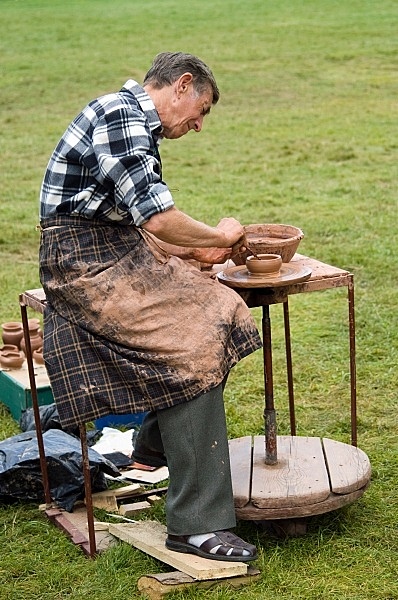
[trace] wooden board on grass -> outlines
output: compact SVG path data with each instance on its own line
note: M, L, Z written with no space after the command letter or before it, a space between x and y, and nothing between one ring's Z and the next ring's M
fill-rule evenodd
M137 585L139 591L147 596L151 600L160 600L166 595L176 591L184 590L188 588L210 589L214 586L224 586L237 588L251 583L259 579L260 575L260 571L252 567L248 567L248 571L246 575L231 577L224 579L198 581L186 574L180 571L176 571L168 573L150 574L142 577L138 580Z
M153 471L146 471L139 469L129 469L120 471L124 479L130 479L128 480L138 481L144 484L155 484L161 482L169 478L169 472L167 466L162 466Z
M138 483L114 489L108 489L101 492L92 493L92 505L97 508L102 508L108 511L118 512L118 507L117 500L132 497L139 495L143 488Z
M142 521L137 523L109 524L109 533L128 543L144 552L198 580L217 579L242 575L247 575L247 565L242 562L231 562L206 559L190 554L181 553L168 550L165 546L165 542L167 534L165 526L155 521Z

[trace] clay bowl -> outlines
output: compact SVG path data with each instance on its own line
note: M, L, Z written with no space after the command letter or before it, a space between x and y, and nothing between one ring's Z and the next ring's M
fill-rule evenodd
M19 350L18 346L10 344L4 344L0 349L0 353L9 352L19 352Z
M246 260L246 267L252 276L261 277L271 277L276 276L279 272L282 265L282 259L280 255L276 254L259 254L256 256L249 256Z
M232 258L233 262L237 265L245 265L247 257L254 254L277 254L281 256L283 263L288 263L293 257L296 252L300 242L304 235L301 229L291 225L275 224L255 224L245 226L246 238L249 247L243 252Z
M17 351L7 350L2 350L0 353L0 365L5 368L17 369L21 368L24 361L24 357L23 353L18 350Z

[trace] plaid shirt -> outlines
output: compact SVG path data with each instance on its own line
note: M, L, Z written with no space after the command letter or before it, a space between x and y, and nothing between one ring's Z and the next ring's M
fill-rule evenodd
M51 157L42 183L40 201L40 220L62 214L111 221L139 226L155 214L166 210L174 204L170 191L162 180L160 156L158 150L158 143L161 130L161 122L152 101L143 88L135 81L129 79L119 93L105 95L89 103L67 128Z

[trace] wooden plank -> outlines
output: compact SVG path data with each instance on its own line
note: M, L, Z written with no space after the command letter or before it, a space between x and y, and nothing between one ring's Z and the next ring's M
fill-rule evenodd
M129 479L135 481L139 481L146 484L155 484L168 479L169 475L168 467L164 466L160 467L153 471L146 471L138 469L132 469L120 470L121 474L123 475L124 479Z
M137 498L147 498L155 493L158 495L159 494L166 494L168 490L168 487L161 487L159 488L155 488L153 489L140 492L137 496Z
M201 589L210 589L215 586L223 586L237 588L251 583L259 579L260 575L260 571L249 566L247 575L238 576L224 579L199 581L184 573L177 571L167 573L149 574L140 578L137 583L138 590L151 600L160 600L169 593L184 590L188 588Z
M151 505L155 505L158 504L163 501L162 497L156 494L151 495L147 496L147 500Z
M331 278L343 276L348 275L349 271L340 268L320 261L319 260L296 253L291 261L292 263L304 266L308 266L312 272L311 276L311 280L320 279Z
M232 482L235 507L244 507L250 500L251 481L252 469L252 436L248 436L229 440L229 446Z
M118 512L118 506L116 498L113 494L108 494L106 495L102 494L99 496L94 498L93 494L92 504L94 508L103 509L109 512Z
M108 522L94 521L94 530L95 532L100 531L104 531L108 532L109 530L109 524ZM87 530L88 528L88 523L87 526Z
M142 491L142 487L138 484L132 484L130 485L110 490L110 489L101 492L97 492L92 494L92 504L97 508L102 508L112 512L113 511L117 512L118 508L117 499L132 497L139 495Z
M41 287L40 289L29 290L23 293L19 296L20 303L25 305L42 314L44 313L45 303L46 305L46 299L44 291Z
M127 504L123 504L120 506L118 511L120 515L130 517L128 516L133 516L145 512L149 512L147 511L153 507L148 501L142 501L140 502L131 503Z
M357 447L326 438L323 438L323 444L326 464L329 472L332 491L337 494L346 494L352 492L361 488L369 482L371 475L371 467L369 459L365 453Z
M264 448L265 442L264 436L255 436L254 441L253 467L251 499L254 506L261 508L293 507L320 502L328 498L330 491L330 485L320 438L313 437L281 436L277 437L278 459L277 465L266 465L264 461L265 452Z
M125 486L111 490L115 497L118 498L125 498L131 496L135 496L139 494L143 489L139 484L130 484L132 485ZM101 494L102 492L98 493ZM108 492L110 491L109 489Z
M240 562L232 562L213 560L202 558L194 555L175 552L167 549L165 546L165 542L167 534L165 526L157 522L151 521L141 521L136 523L114 524L109 524L109 532L113 535L180 571L185 573L198 580L213 579L217 579L247 574L247 564Z

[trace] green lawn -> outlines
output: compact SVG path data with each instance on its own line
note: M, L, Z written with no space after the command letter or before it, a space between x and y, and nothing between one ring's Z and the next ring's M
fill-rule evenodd
M398 600L397 517L398 484L397 427L397 280L398 78L398 4L392 0L278 0L67 0L0 0L1 53L0 136L0 322L19 319L18 293L39 286L37 266L38 191L50 153L70 121L86 102L103 93L119 89L130 76L141 81L155 53L165 50L181 50L197 54L212 66L221 90L221 99L210 115L201 134L161 143L165 179L174 191L178 207L213 225L223 216L234 216L244 223L291 223L305 231L299 252L353 272L355 278L358 396L358 443L372 461L372 484L361 500L345 509L310 519L306 536L279 539L260 530L253 523L240 523L237 531L259 546L261 580L241 590L186 591L173 597L264 600ZM167 566L122 543L93 561L86 559L32 504L0 505L0 582L3 600L90 600L139 598L136 580L145 573L169 570ZM294 296L290 304L298 435L316 435L349 442L349 388L346 289ZM225 394L230 437L262 433L263 396L260 352L242 362L232 374ZM289 434L285 378L281 306L272 307L275 395L280 434ZM0 407L0 439L19 432L18 424ZM162 506L152 516L164 521Z

